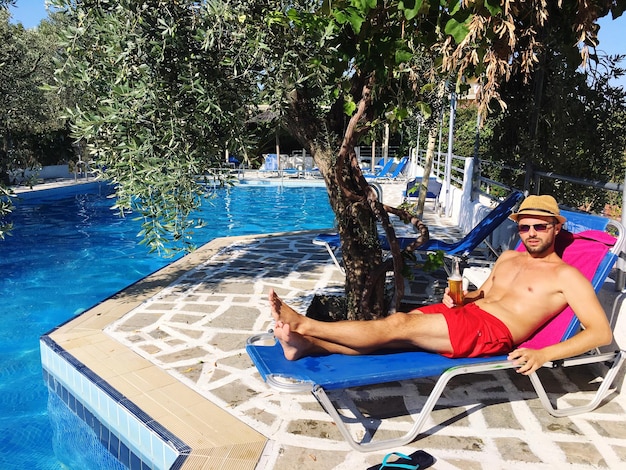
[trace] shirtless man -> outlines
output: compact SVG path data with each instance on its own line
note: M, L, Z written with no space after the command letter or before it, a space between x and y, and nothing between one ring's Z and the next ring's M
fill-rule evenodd
M276 322L274 333L283 346L285 357L291 361L307 355L322 355L335 353L356 355L369 353L382 349L421 349L439 353L449 357L470 357L509 353L508 358L518 366L517 372L527 375L535 371L547 362L573 356L610 343L612 336L610 325L590 283L578 270L563 262L554 251L555 238L565 220L560 214L556 201L550 196L529 196L510 218L517 222L521 240L527 252L506 251L498 258L488 279L478 290L466 294L462 306L455 306L446 288L442 304L425 306L407 313L395 313L383 319L366 321L321 322L299 314L281 300L272 289L269 294L271 312ZM585 328L568 340L537 350L514 347L531 336L533 332L569 304Z

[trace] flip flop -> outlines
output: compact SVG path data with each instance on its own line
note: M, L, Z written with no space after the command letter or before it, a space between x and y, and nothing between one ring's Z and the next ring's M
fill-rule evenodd
M381 464L369 468L368 470L400 469L407 470L415 470L427 468L434 464L435 460L434 457L422 450L418 450L410 455L406 455L399 452L393 452L385 455ZM387 461L394 456L398 458L392 462Z

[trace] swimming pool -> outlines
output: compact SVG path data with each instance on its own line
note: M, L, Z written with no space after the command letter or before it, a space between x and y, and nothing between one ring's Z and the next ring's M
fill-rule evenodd
M139 223L128 217L120 220L110 208L113 201L107 197L107 187L95 184L32 193L18 202L12 218L16 226L12 235L0 243L0 296L3 300L0 325L0 469L56 469L69 468L54 455L52 430L47 412L48 391L43 382L39 351L39 336L102 300L172 261L148 254L147 248L138 244ZM229 191L219 190L218 197L205 203L201 212L207 220L207 227L197 231L194 239L199 245L217 237L261 233L327 228L333 225L334 217L329 205L324 187L291 187L266 185L241 185Z

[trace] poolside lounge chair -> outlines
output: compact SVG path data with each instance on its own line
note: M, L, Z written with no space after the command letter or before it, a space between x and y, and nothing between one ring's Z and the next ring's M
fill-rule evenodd
M438 206L438 200L442 187L442 183L435 178L429 178L427 184L426 200L434 200L434 209L436 210ZM404 202L409 202L419 197L419 188L422 182L422 177L417 177L407 182L406 189L404 193Z
M385 158L381 157L375 164L373 168L370 168L370 165L361 166L362 173L365 175L365 174L372 175L379 170L383 168L385 162Z
M259 167L259 172L264 173L278 173L279 169L279 157L275 154L265 154L264 157L264 162L260 168Z
M367 179L376 179L386 177L389 172L395 163L393 159L389 159L386 163L381 170L374 174L368 173L364 173L364 177Z
M289 167L291 168L284 168L278 173L282 176L293 177L299 177L304 176L304 172L300 170L297 168Z
M402 174L407 166L409 161L408 157L404 156L406 157L402 157L396 166L393 170L393 172L388 176L379 177L379 178L386 179L395 180L399 178Z
M280 343L273 341L270 334L251 336L245 348L266 383L277 390L288 392L311 391L325 410L332 417L343 436L352 448L361 451L374 451L407 444L414 440L423 428L449 381L459 375L486 372L494 373L516 367L504 355L492 357L451 359L430 352L393 352L359 356L352 356L335 354L321 357L306 357L296 361L286 361ZM354 387L363 387L396 381L424 379L431 377L437 378L435 385L420 411L416 414L413 426L401 437L375 441L373 433L361 422L366 429L359 441L351 433L345 421L354 422L355 418L344 416L327 393ZM564 243L563 259L580 269L591 281L596 291L600 289L624 246L624 227L620 224L611 222L612 227L618 232L618 239L597 230L584 231L577 235L570 236ZM562 408L554 407L537 373L530 374L530 380L542 404L550 414L560 417L594 410L607 396L610 388L626 356L626 350L606 352L593 351L587 354L545 364L544 368L568 367L604 363L608 368L593 398L586 404ZM580 324L569 307L544 326L522 346L538 348L569 338L579 330ZM261 345L261 340L275 343L270 346ZM352 409L356 409L355 403L346 405ZM341 400L350 400L344 393Z
M442 250L446 256L466 258L482 243L506 220L516 206L524 197L523 192L515 191L483 218L469 233L459 241L451 243L435 239L431 239L417 249L422 252ZM343 271L335 252L340 246L340 239L337 233L324 233L316 236L313 240L314 244L325 247L337 267ZM415 237L398 237L398 242L403 249L415 241ZM390 249L385 237L381 237L381 244L383 249Z

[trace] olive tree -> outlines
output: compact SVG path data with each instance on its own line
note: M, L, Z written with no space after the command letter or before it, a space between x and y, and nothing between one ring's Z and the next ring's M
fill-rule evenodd
M12 205L9 197L10 193L3 181L0 181L0 239L4 238L5 234L11 227L9 223L4 222L4 217L10 213L12 209ZM0 0L0 15L6 13L6 9L8 5L15 3L10 0ZM4 17L1 17L0 20L4 22Z
M86 98L72 113L75 132L98 163L106 166L106 176L116 184L119 208L136 210L146 218L144 235L150 243L159 245L167 233L183 238L189 226L188 215L199 199L197 176L218 165L224 150L245 146L246 122L261 103L269 106L278 120L313 157L325 181L341 238L346 275L347 318L377 318L398 307L402 292L401 273L404 261L388 216L393 213L414 224L420 235L409 251L428 239L428 230L419 219L379 201L360 171L354 147L383 123L398 128L417 116L432 117L448 91L461 89L467 76L479 79L481 111L485 112L493 100L501 101L498 87L512 75L530 75L543 46L539 32L551 24L546 3L517 0L335 0L294 0L289 2L270 0L147 1L56 0L52 4L73 18L75 24L65 32L65 54L58 75L59 85L82 88ZM584 2L558 2L559 12L568 17L584 60L595 39L596 19L611 12L620 15L626 1L595 0ZM378 239L378 225L383 228L391 246L392 258L384 260ZM385 295L385 272L395 271L395 299Z
M6 6L14 2L0 2L0 238L4 237L10 227L5 218L12 208L8 186L12 181L11 175L14 171L28 169L40 166L44 157L41 143L45 136L53 135L63 130L63 122L59 117L60 102L58 96L47 92L40 87L45 83L52 80L53 74L52 57L54 53L54 39L50 29L26 29L20 24L16 25L9 23L10 16Z
M228 147L238 149L245 146L245 129L249 106L254 104L253 74L247 70L255 58L237 52L251 50L242 34L239 13L216 5L213 24L193 1L101 1L53 2L61 14L67 14L73 20L61 39L64 52L56 75L61 89L73 88L80 93L77 106L69 110L73 131L86 153L83 157L106 171L103 175L116 186L117 207L121 212L130 211L144 219L141 236L153 249L167 252L174 241L191 248L190 230L200 222L189 218L205 191L199 181L219 168Z

